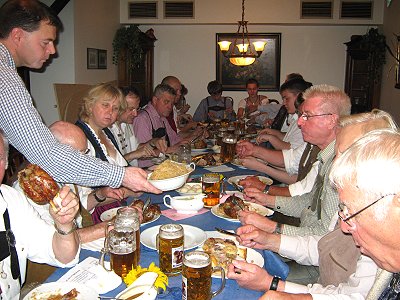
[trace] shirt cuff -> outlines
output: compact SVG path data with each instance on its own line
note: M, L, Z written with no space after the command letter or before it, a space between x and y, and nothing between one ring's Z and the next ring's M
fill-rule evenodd
M296 236L289 236L282 234L281 235L281 239L279 251L278 253L282 256L292 259L294 258L292 257L296 257L297 253L296 254L298 247L297 249L296 243L297 245L298 240Z
M285 283L285 287L284 291L288 293L299 294L304 294L309 293L308 288L307 286L294 283L286 281Z

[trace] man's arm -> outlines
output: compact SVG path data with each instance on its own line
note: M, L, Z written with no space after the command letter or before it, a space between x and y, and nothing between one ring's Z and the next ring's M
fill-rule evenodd
M17 73L15 71L14 81L0 81L0 99L1 101L0 126L5 132L11 144L27 158L31 162L39 165L49 173L56 181L76 183L81 185L92 186L97 186L106 185L116 187L121 185L125 170L121 167L112 165L82 154L68 146L58 143L42 121L37 111L33 105L30 95L23 85L20 79L15 77ZM14 74L6 74L11 76Z

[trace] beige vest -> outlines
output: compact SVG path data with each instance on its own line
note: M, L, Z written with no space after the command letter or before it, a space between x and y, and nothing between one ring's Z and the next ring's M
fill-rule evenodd
M343 233L338 226L334 230L326 235L318 241L319 259L319 265L320 277L318 282L323 285L334 285L336 286L340 283L347 282L349 276L355 272L358 260L361 254L354 242L351 235Z

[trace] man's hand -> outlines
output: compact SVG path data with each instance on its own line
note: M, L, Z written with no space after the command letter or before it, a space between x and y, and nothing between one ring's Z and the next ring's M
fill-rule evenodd
M283 292L273 291L267 291L263 296L258 299L261 300L311 300L314 298L310 295L312 294L292 294Z
M256 146L248 141L242 140L238 142L236 146L236 151L239 157L239 158L243 158L247 156L252 156L254 152L255 147Z
M247 176L246 178L239 181L239 184L245 188L253 187L254 188L260 190L258 191L262 191L265 189L266 185L266 184L261 181L257 176Z
M147 173L143 170L139 168L135 167L127 167L126 169L125 167L125 172L122 185L134 191L139 191L152 193L156 194L160 194L162 191L153 186L147 179Z
M59 210L55 212L51 206L49 206L49 210L52 217L57 227L58 228L65 231L69 231L72 227L72 223L79 209L79 200L77 196L72 192L68 186L64 186L59 192L59 196L62 200L61 201L61 208L57 209Z
M277 223L255 212L245 211L239 211L239 219L242 225L253 225L258 228L269 233L273 233L276 227Z
M165 153L166 153L167 149L168 148L167 143L164 137L162 138L156 138L152 139L152 141L155 146L160 152Z
M238 284L242 287L253 290L265 291L268 290L270 282L272 281L272 276L268 274L268 273L265 269L258 266L254 264L246 263L248 262L235 260L228 266L227 278L236 280Z
M253 187L248 187L250 188L245 188L244 193L244 200L273 208L274 208L275 202L275 196L273 196L266 194L258 189Z
M253 225L245 225L238 228L236 232L240 237L237 238L240 244L250 248L272 250L270 251L278 252L280 247L280 235L268 233L260 229Z
M158 156L156 152L154 150L152 146L149 145L151 144L140 144L136 150L138 157L156 157Z
M96 191L96 195L101 198L112 198L117 200L121 200L125 198L125 193L123 188L115 188L107 187L103 187L97 190Z
M259 160L252 156L250 156L240 159L242 165L249 169L250 169L265 173L267 164L267 162L263 162Z

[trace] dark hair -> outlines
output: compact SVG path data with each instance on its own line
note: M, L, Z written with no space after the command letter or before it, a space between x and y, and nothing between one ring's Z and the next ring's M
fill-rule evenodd
M124 87L120 87L120 89L122 92L124 96L125 97L130 94L133 94L138 97L141 98L141 96L139 90L135 87L131 86L128 86Z
M42 2L35 0L8 0L0 9L0 38L7 38L12 30L15 28L20 28L28 32L33 32L39 29L41 21L48 21L48 24L54 26L59 30L63 29L62 22L54 11Z
M223 89L221 84L218 81L214 80L214 81L209 82L207 86L207 90L210 95L215 95L221 93L222 93Z
M181 95L183 96L187 94L188 92L188 91L187 87L183 84L181 84Z
M288 81L294 79L304 79L302 75L299 73L290 73L286 75L286 81Z
M293 93L299 93L303 92L313 85L311 84L313 83L308 82L303 79L297 78L287 81L281 85L279 91L280 93L286 90L288 90Z
M246 82L246 88L248 84L256 84L257 87L259 87L259 82L254 78L249 78Z

